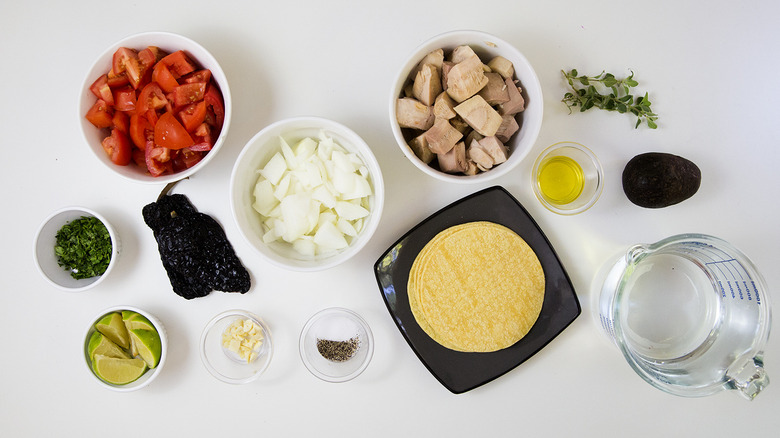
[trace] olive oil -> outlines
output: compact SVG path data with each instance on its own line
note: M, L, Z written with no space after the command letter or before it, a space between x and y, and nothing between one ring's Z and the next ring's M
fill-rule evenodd
M584 179L582 167L574 159L564 156L555 156L546 160L541 164L537 179L537 183L542 194L548 202L559 205L564 205L572 202L578 198L582 192L584 184Z

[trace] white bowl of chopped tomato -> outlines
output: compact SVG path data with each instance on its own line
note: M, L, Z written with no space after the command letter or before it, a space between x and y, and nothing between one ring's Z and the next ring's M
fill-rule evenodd
M100 161L120 176L142 183L166 183L188 177L207 164L216 154L224 142L231 121L231 97L227 79L218 62L211 53L195 41L180 35L164 32L148 32L130 36L110 46L97 60L85 77L79 101L79 118L85 140Z

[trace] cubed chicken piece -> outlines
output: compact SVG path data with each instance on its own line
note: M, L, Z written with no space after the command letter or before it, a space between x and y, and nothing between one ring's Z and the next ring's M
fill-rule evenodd
M468 161L466 155L465 143L459 141L455 146L450 149L447 153L437 154L437 158L440 170L447 173L462 173L468 171Z
M448 76L450 71L455 64L453 62L449 61L444 61L442 65L441 72L442 86L442 90L445 91L447 90L447 86Z
M449 120L450 124L456 129L464 135L464 136L473 131L472 127L459 116L457 116Z
M497 131L495 135L502 143L507 143L512 136L519 130L519 126L515 118L515 115L503 115L502 118L502 122Z
M490 60L487 65L492 69L490 70L501 75L503 79L511 79L514 74L514 68L512 62L501 56L497 56Z
M425 105L413 98L399 98L396 103L396 117L399 124L402 128L411 128L421 130L426 130L430 129L434 122L433 108Z
M467 151L467 155L469 159L475 163L480 169L485 170L492 168L494 163L492 157L483 149L482 149L477 141L473 141L469 147Z
M466 45L462 45L455 48L450 56L450 61L456 64L474 56L478 56L470 46Z
M467 158L467 170L463 173L468 176L472 176L475 175L481 171L474 162L475 161L469 160Z
M435 155L430 149L424 133L410 140L408 144L410 148L420 160L427 164L431 162L435 156Z
M482 135L487 137L495 135L495 134L502 122L502 118L497 111L492 108L481 96L476 95L453 108L457 114L476 131Z
M443 49L437 49L427 54L415 67L411 72L409 77L413 80L424 65L429 64L433 65L439 69L441 69L444 58L444 53Z
M480 90L478 94L484 98L490 105L495 105L507 102L509 101L509 95L506 83L500 74L490 72L484 74L488 78L488 82L486 86Z
M447 154L463 136L463 134L451 125L448 120L436 118L432 127L425 132L425 136L429 147L432 152L438 154Z
M505 80L509 96L509 101L499 105L499 113L502 115L513 115L523 111L525 103L524 99L521 93L522 89L516 86L515 82L509 78Z
M452 99L446 92L442 92L436 97L433 108L433 111L436 118L441 118L449 120L453 118L457 115L454 110L454 107L456 104Z
M413 82L409 82L404 86L403 91L403 97L414 98Z
M447 74L447 93L457 102L462 102L473 96L488 84L488 80L482 68L482 63L478 56L474 55L461 62L454 65Z
M439 68L431 64L425 64L417 74L413 84L413 91L414 97L427 106L432 106L436 97L442 92Z
M466 136L464 141L467 145L471 145L474 140L478 141L485 137L474 130L471 130Z
M495 136L490 136L482 139L477 142L480 148L486 152L491 157L493 165L501 164L508 159L509 151L507 147Z

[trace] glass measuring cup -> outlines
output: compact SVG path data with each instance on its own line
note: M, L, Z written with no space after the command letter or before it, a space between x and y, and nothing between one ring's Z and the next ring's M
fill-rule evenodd
M630 248L607 273L599 298L598 311L602 326L618 347L634 370L650 384L669 393L682 396L706 396L725 389L734 389L751 401L770 382L763 368L763 349L770 333L771 313L767 286L755 266L744 254L723 240L703 234L682 234L648 245L636 245Z

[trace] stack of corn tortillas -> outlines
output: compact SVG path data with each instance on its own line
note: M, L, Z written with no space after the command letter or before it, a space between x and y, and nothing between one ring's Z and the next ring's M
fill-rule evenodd
M418 324L431 338L446 348L466 352L491 352L506 348L516 343L528 333L540 314L544 298L545 280L543 269L535 253L521 237L506 227L490 222L471 222L448 228L437 235L418 254L411 268L407 290L411 309Z

